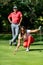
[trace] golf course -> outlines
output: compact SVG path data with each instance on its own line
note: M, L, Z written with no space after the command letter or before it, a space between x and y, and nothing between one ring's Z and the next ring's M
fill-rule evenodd
M42 41L36 42L33 43L30 47L30 51L28 52L24 51L27 50L22 46L21 45L17 52L15 52L15 50L16 46L9 46L9 41L7 40L0 40L0 65L43 65L43 42Z

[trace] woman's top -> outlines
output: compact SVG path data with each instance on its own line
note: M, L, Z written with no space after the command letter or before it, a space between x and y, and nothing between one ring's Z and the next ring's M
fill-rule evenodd
M24 41L28 39L28 36L30 36L30 30L26 30L26 32L22 37L21 34L19 34L18 39L23 39Z

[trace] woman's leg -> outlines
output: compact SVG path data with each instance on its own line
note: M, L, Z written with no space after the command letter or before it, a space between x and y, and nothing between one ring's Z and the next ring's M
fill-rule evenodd
M29 50L31 43L35 42L34 41L34 38L31 36L28 37L28 42L27 46L26 51L30 51Z
M29 35L28 40L24 41L24 42L23 46L26 47L26 51L29 51L29 48L32 42L33 44L34 40L34 39L31 35L30 37Z
M31 47L29 46L34 42L34 38L32 36L28 36L28 42L27 47Z
M29 51L29 47L27 46L28 44L28 40L24 41L24 44L23 45L26 49L26 51Z

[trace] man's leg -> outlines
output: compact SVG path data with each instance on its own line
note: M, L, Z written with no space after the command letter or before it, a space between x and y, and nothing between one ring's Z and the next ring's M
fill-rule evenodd
M12 40L15 34L14 35L15 31L14 32L15 25L13 24L11 24L11 28L12 34L12 39L10 40L10 44L11 46L13 41Z
M12 39L15 35L15 25L13 24L11 24L12 35Z
M17 25L14 26L13 30L15 27L15 34L13 34L14 33L14 30L13 31L13 33L12 32L13 35L13 37L11 41L14 42L16 42L16 38L18 34L19 30L19 26Z

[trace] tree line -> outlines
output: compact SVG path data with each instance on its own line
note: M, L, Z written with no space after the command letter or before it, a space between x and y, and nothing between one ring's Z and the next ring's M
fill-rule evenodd
M43 25L43 0L39 0L39 1L35 3L33 2L28 1L30 0L26 0L25 2L21 0L0 0L0 33L3 32L10 32L11 31L10 26L10 22L9 24L8 18L9 12L10 14L13 10L13 6L16 5L17 5L19 11L20 10L21 11L23 15L23 19L21 25L25 26L26 28L30 29L39 28L37 27L41 25L42 27Z

